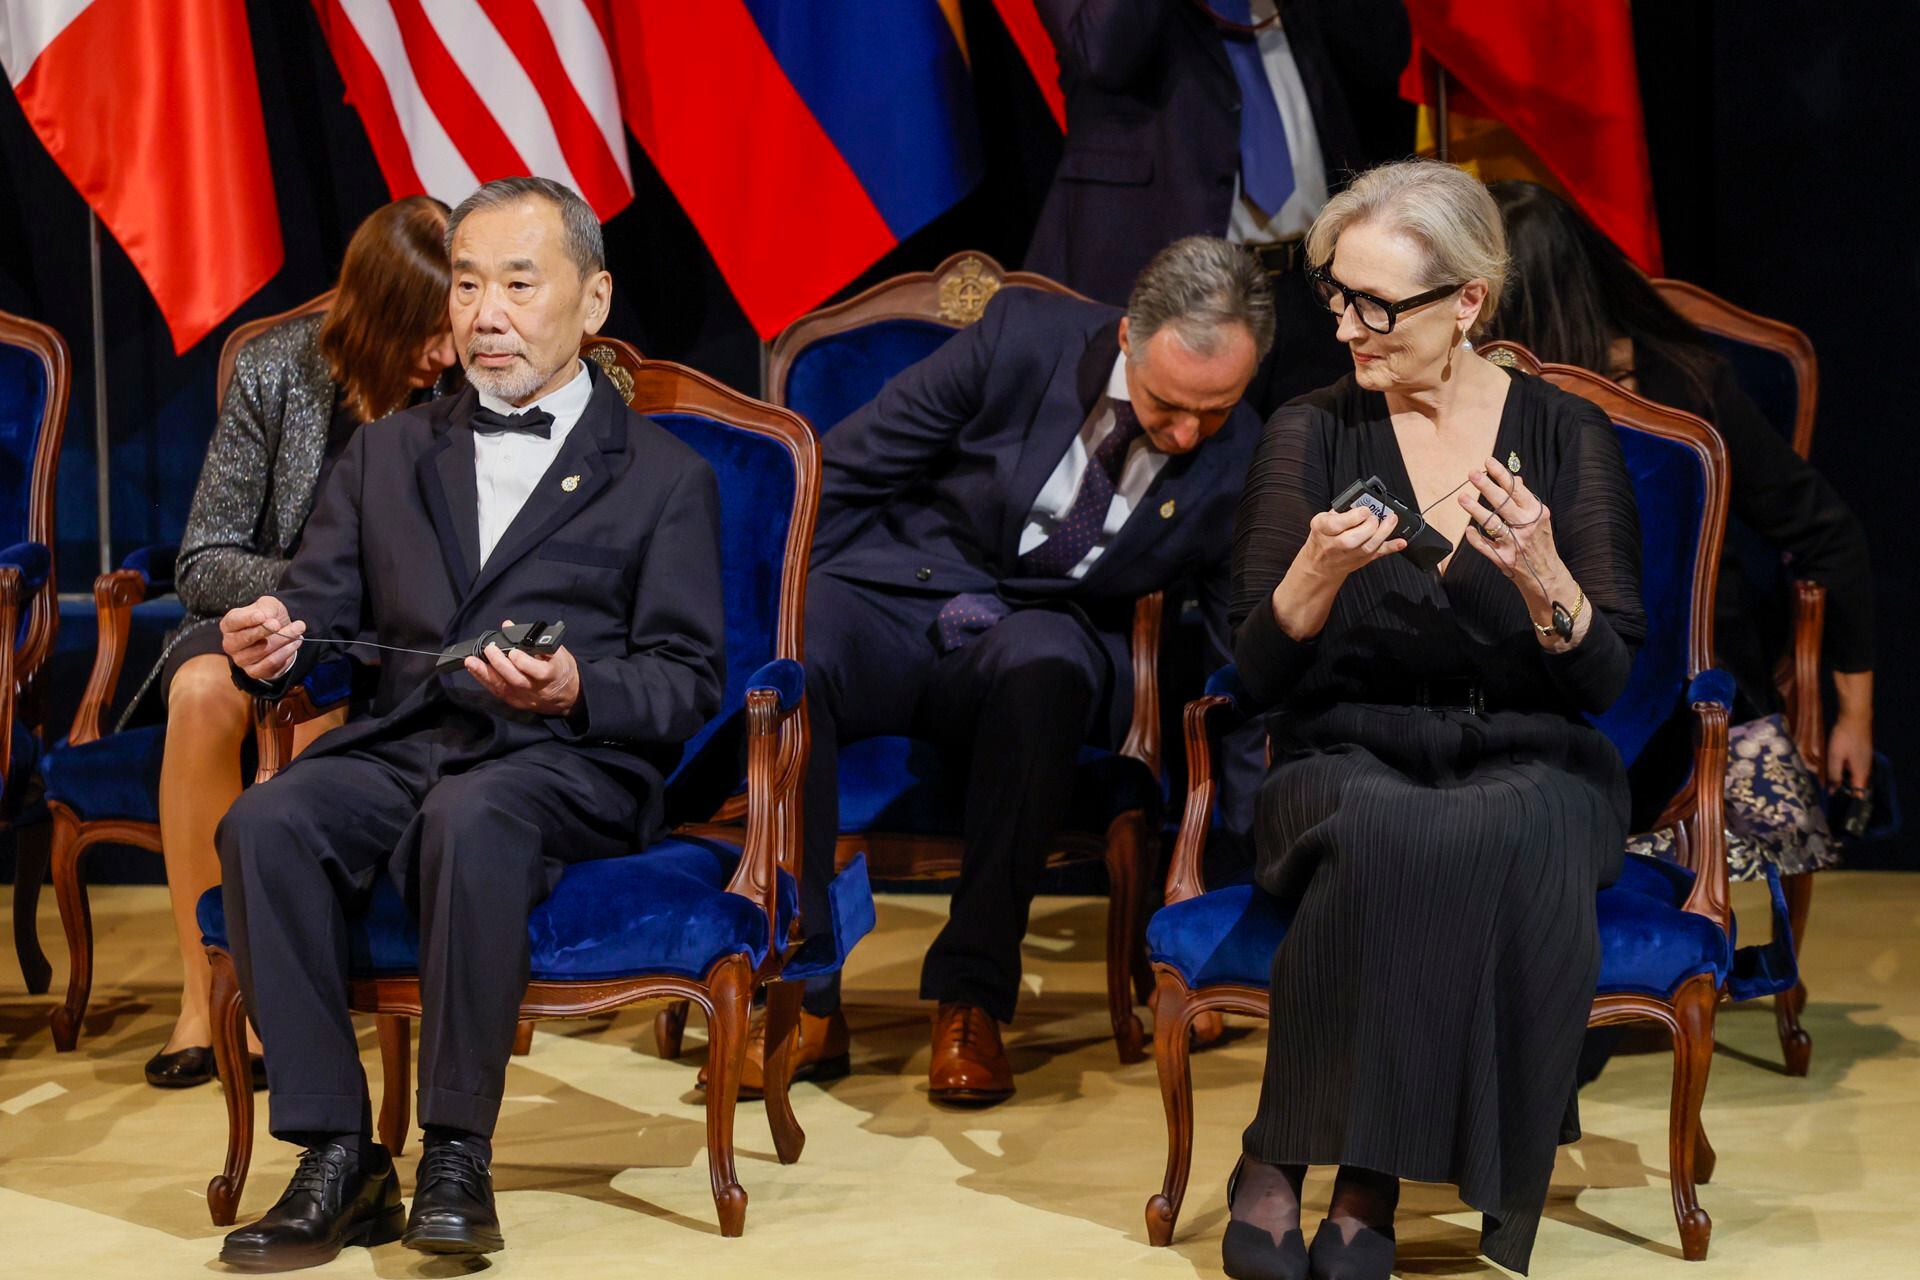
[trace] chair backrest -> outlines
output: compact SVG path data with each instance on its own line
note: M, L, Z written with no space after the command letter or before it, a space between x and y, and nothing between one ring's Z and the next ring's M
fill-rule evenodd
M808 561L820 491L819 442L807 423L792 412L745 396L694 370L670 362L641 360L629 345L609 338L591 343L585 353L606 369L634 411L647 415L701 455L716 472L721 500L722 583L725 596L726 691L722 715L704 726L687 745L670 789L701 755L701 750L738 714L749 678L769 660L803 658L802 618ZM725 779L710 779L715 806L733 791L740 778L736 767Z
M1613 423L1632 482L1639 514L1641 553L1641 591L1648 633L1635 658L1628 688L1607 712L1593 719L1631 766L1658 731L1684 709L1684 698L1691 678L1712 665L1713 608L1727 508L1728 466L1724 445L1712 428L1698 417L1651 402L1590 371L1572 366L1541 363L1519 345L1500 341L1480 349L1494 362L1521 368L1598 405Z
M56 474L71 390L71 364L67 346L54 328L0 311L0 548L31 540L55 551ZM32 675L51 650L57 621L56 577L50 572L46 583L23 611L18 633L15 637L15 679L23 681Z
M1811 341L1802 331L1786 323L1753 314L1692 283L1663 278L1652 281L1659 294L1679 313L1710 336L1732 370L1740 386L1801 458L1809 458L1817 405L1817 363Z
M956 253L932 271L909 273L881 282L849 300L800 317L784 330L773 345L769 363L769 394L773 402L800 413L823 434L873 398L891 377L932 353L957 331L976 321L993 295L1004 287L1033 288L1073 297L1083 296L1045 276L1024 272L1008 272L987 253Z
M323 313L329 310L338 290L331 289L287 311L250 321L235 328L222 345L217 371L215 404L217 410L223 404L241 350L255 338L284 322L305 316Z

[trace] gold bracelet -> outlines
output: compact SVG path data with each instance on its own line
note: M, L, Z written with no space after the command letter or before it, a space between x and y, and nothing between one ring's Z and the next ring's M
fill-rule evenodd
M1563 607L1555 603L1553 607L1552 621L1546 625L1533 622L1536 631L1541 638L1557 635L1566 640L1571 641L1574 627L1584 610L1585 600L1583 589L1577 588L1578 593L1576 603L1571 612L1567 613L1564 632L1559 624Z

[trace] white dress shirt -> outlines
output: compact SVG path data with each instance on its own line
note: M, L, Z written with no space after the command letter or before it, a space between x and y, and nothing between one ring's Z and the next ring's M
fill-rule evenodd
M1257 33L1257 42L1285 131L1296 188L1278 211L1264 211L1243 194L1237 173L1227 236L1231 242L1256 245L1274 242L1304 233L1328 200L1325 168L1309 101L1294 55L1281 22L1274 22ZM1251 16L1255 24L1271 19L1276 13L1274 0L1251 0Z
M1070 508L1094 452L1116 426L1113 400L1130 401L1125 374L1125 352L1117 357L1104 395L1098 400L1081 429L1039 493L1023 527L1017 550L1022 557L1047 540ZM1143 434L1130 445L1099 538L1068 574L1077 580L1084 577L1128 519L1168 459Z
M504 416L540 409L554 416L547 440L524 432L504 431L491 434L474 433L479 549L482 566L490 555L556 457L591 398L593 384L583 362L577 362L575 375L558 389L529 405L516 407L485 392L477 393L481 406Z

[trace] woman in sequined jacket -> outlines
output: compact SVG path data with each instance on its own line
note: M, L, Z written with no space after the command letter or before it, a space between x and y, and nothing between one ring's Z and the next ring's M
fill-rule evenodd
M240 757L250 726L250 700L234 686L219 640L218 617L273 590L293 553L330 464L355 430L432 393L456 362L448 316L449 272L444 242L448 208L437 200L422 196L399 200L370 214L348 243L335 300L327 313L289 319L247 344L238 357L190 509L176 568L177 592L188 613L147 682L159 684L169 710L158 804L163 852L185 977L179 1015L169 1040L146 1065L146 1080L158 1087L189 1087L211 1079L210 972L195 918L195 903L219 878L214 829L242 788ZM344 719L345 709L301 727L296 749ZM262 1074L254 1043L256 1088Z

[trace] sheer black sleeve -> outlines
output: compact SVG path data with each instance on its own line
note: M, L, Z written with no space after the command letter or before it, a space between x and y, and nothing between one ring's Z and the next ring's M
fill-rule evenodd
M1711 418L1726 444L1731 468L1730 506L1732 514L1787 555L1793 576L1811 578L1828 590L1823 655L1827 665L1842 672L1870 670L1873 665L1873 594L1868 544L1862 524L1827 480L1796 453L1740 387L1730 368L1722 364L1714 373L1711 389Z
M1282 630L1272 612L1271 596L1307 539L1311 518L1328 507L1331 497L1323 437L1332 422L1324 409L1298 401L1281 409L1265 430L1250 467L1236 518L1230 620L1235 629L1234 657L1244 685L1264 707L1280 703L1314 660L1316 641L1296 641Z
M1560 653L1542 653L1554 683L1582 710L1594 714L1605 711L1626 688L1634 655L1648 630L1640 589L1640 539L1638 513L1631 480L1612 424L1599 408L1568 394L1565 409L1574 419L1567 426L1566 444L1550 494L1546 495L1557 552L1584 594L1594 617L1580 645Z

